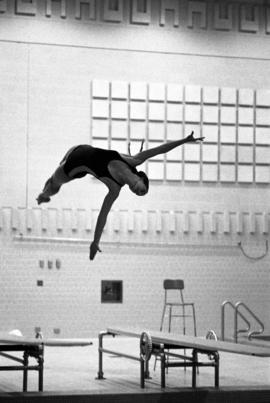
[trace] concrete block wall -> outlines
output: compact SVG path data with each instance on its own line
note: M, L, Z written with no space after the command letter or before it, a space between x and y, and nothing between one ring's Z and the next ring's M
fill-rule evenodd
M41 328L46 335L74 336L94 335L112 321L124 325L131 324L159 328L163 294L162 283L166 277L181 277L185 279L187 298L196 302L199 334L204 334L209 328L220 329L220 303L226 299L243 300L260 316L269 330L269 255L260 260L250 260L242 254L238 242L253 257L264 255L269 237L269 183L195 183L152 181L149 194L140 201L125 188L115 204L103 237L102 253L91 263L88 259L88 249L98 212L106 191L103 185L87 177L64 186L47 207L37 208L35 200L45 181L70 147L77 143L90 143L93 130L91 116L91 82L152 83L151 86L176 84L188 88L228 88L228 96L237 88L242 98L250 97L250 92L260 94L270 87L269 66L269 7L261 0L255 7L253 2L202 2L185 1L175 2L147 1L143 11L140 2L115 2L119 6L112 10L109 1L90 2L94 9L75 1L54 2L50 5L41 0L31 3L7 1L0 3L0 122L1 126L0 193L0 234L1 322L4 328L21 328L24 333L32 334L35 328ZM100 304L100 284L102 279L123 280L124 295L122 304ZM250 122L251 116L240 116L242 122ZM61 261L60 270L55 266Z
M32 334L36 329L40 329L48 336L96 336L101 329L112 324L124 326L137 326L152 329L159 329L164 296L163 291L163 279L168 278L184 278L186 300L196 302L198 333L204 336L209 329L213 329L220 335L221 305L224 300L230 300L234 303L240 300L246 303L260 318L266 324L266 332L269 327L269 256L267 252L267 238L245 233L239 238L234 234L211 233L196 234L196 230L190 228L185 234L182 227L177 226L176 242L166 240L166 224L159 236L148 230L142 233L142 228L138 229L127 239L124 230L120 230L117 239L113 239L113 228L110 221L104 241L101 245L102 253L97 255L95 261L89 262L89 244L93 231L89 231L86 237L81 238L83 231L78 227L73 234L69 226L57 234L56 228L52 227L37 231L37 227L27 230L14 224L10 210L5 209L5 219L1 229L1 277L3 292L1 296L1 319L7 329L18 328L26 334ZM101 280L116 280L123 281L123 303L101 303ZM229 337L233 335L233 314L229 313L226 322L226 332ZM259 260L246 258L236 241L241 238L241 245L245 253L252 258L265 257ZM181 331L180 323L173 322L173 330ZM192 334L191 322L186 329Z
M90 335L94 337L105 327L111 325L134 326L159 330L163 299L163 291L162 286L164 278L184 278L186 287L185 294L187 300L195 302L199 335L205 335L208 329L213 329L220 335L220 304L227 299L236 302L242 299L259 316L264 323L269 323L269 296L268 289L269 275L268 270L269 258L256 263L247 261L239 251L233 248L189 247L173 248L104 246L102 254L93 264L88 261L88 247L60 245L48 248L41 244L24 245L11 243L5 246L5 252L1 257L2 286L4 291L1 295L1 320L5 329L19 328L24 334L31 335L40 328L46 336L63 336L77 337ZM123 303L101 303L101 280L123 280ZM231 337L233 333L232 326L232 315L229 314L225 333ZM173 330L182 332L180 324L176 319L173 323ZM61 263L61 269L56 269L55 264L57 258ZM193 329L190 323L187 327L188 333L192 334ZM46 262L44 268L39 267L39 260ZM36 285L38 280L43 282L43 286ZM48 262L52 262L52 268L48 269Z

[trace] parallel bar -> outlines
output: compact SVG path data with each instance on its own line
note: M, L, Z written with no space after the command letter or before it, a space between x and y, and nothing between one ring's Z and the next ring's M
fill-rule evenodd
M103 351L101 352L106 353L116 355L120 357L127 358L132 360L141 361L140 358L135 356L120 352L118 352L111 350L102 348L100 351Z
M0 371L15 371L13 370L20 371L24 371L26 367L22 366L3 366L1 365L0 367ZM37 366L27 366L27 370L37 370L38 372L39 368L38 366Z

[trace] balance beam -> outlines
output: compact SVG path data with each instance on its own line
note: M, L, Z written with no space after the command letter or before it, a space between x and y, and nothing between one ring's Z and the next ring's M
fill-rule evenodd
M38 390L43 392L44 357L44 346L55 347L79 347L88 346L94 344L88 339L84 339L80 338L76 339L62 338L38 338L18 336L11 335L5 332L0 332L0 356L7 358L20 364L21 365L0 366L0 371L23 371L23 391L27 392L28 374L28 370L33 370L38 371ZM9 353L12 352L23 352L23 358L19 358ZM36 365L29 365L29 358L32 357L36 359L37 363Z
M145 385L145 379L149 379L149 367L148 363L152 354L160 359L161 367L161 387L165 388L166 378L165 380L166 373L165 369L169 367L192 367L192 388L196 387L197 368L209 366L214 367L214 379L215 387L219 387L219 351L228 353L262 357L270 357L270 348L237 344L209 339L205 339L198 337L161 332L153 331L145 331L141 329L114 327L110 327L105 331L99 333L99 369L97 379L104 379L103 375L103 353L108 353L135 360L140 361L140 384L143 389ZM119 352L106 349L103 346L103 340L104 336L122 336L140 339L140 354L137 356L125 354ZM177 354L168 352L169 349L191 350L192 354L190 356ZM203 354L208 356L209 360L208 362L199 361L199 354ZM171 356L181 360L170 362L167 358Z

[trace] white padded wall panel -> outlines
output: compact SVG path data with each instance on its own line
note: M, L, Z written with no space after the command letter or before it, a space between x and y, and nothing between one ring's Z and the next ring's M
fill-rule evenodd
M108 118L109 116L109 104L107 100L94 99L92 103L92 117L97 118Z
M149 86L149 100L159 101L163 101L164 103L165 97L165 85L160 83L150 83Z
M236 158L236 150L234 146L222 145L220 149L220 156L221 162L235 162Z
M200 122L201 118L201 110L200 106L194 105L186 105L185 108L185 121L188 122Z
M256 139L256 143L257 145L260 144L270 145L270 135L269 128L256 127L255 131Z
M242 124L253 125L254 121L254 113L253 109L248 107L242 108L240 107L238 110L238 120L239 124Z
M244 165L239 165L238 168L238 182L243 183L252 183L253 181L253 167L249 165L248 166Z
M200 159L200 148L196 145L198 144L185 144L184 149L184 159L187 161L199 161Z
M183 106L180 104L169 104L168 102L167 107L167 121L178 122L182 122L183 120Z
M168 122L166 126L167 130L167 140L171 140L170 141L174 140L178 140L182 138L183 137L182 132L183 129L182 124L169 123Z
M176 102L182 102L183 100L183 86L178 84L173 84L173 83L167 85L167 101Z
M221 103L224 104L230 104L235 105L236 103L237 93L235 88L227 88L223 87L225 88L221 88Z
M211 145L203 144L202 149L202 158L203 162L216 162L217 164L218 158L218 146L216 145Z
M203 90L203 102L206 103L214 104L218 104L219 100L219 88L217 87L204 87Z
M220 167L220 181L223 182L235 182L236 178L235 171L235 166L233 165L223 165L223 163Z
M203 109L203 122L206 123L218 123L219 117L219 110L217 106L204 106Z
M270 126L270 108L257 108L256 111L256 124L261 125L266 125Z
M270 107L270 90L259 89L256 93L256 105L259 106L265 106Z
M161 162L153 162L149 161L148 166L148 173L149 179L156 180L163 180L164 178L164 164Z
M149 122L148 131L149 139L152 140L159 140L164 141L165 133L165 127L164 123Z
M159 103L149 102L149 120L160 121L164 121L165 117L165 108L163 103Z
M238 161L241 163L253 163L253 147L251 146L239 146L238 149Z
M93 80L92 83L92 96L95 98L108 98L109 96L109 83L108 81L100 80Z
M221 123L224 124L236 124L236 108L234 107L227 106L223 106L221 109Z
M218 141L218 126L210 125L208 125L204 124L202 130L202 134L205 138L205 142L213 142L217 143Z
M200 103L201 101L201 87L199 86L191 85L187 85L185 88L185 102L192 103Z
M256 163L259 163L270 164L270 147L262 147L258 146L255 151L256 157Z
M127 102L123 101L114 100L111 104L111 117L117 119L127 119L128 115L128 106Z
M270 167L268 166L256 166L255 171L255 178L256 182L261 183L270 183Z
M168 162L166 165L166 179L169 180L182 180L182 164L178 163L176 163Z
M210 182L216 182L218 179L218 172L217 165L204 163L202 169L202 177L203 181Z
M121 121L113 120L111 123L111 136L113 139L116 138L127 138L128 134L128 126L127 121Z
M242 88L240 89L239 90L239 105L248 105L253 106L254 102L254 91L251 89L246 88Z
M137 102L135 101L130 103L130 118L136 120L146 120L147 112L146 103L144 102Z
M179 161L183 159L183 149L180 147L178 147L170 151L166 154L166 157L167 161L171 161L174 160Z
M253 136L254 129L251 127L239 127L238 130L238 143L251 144L253 144L253 140L254 134Z
M112 99L127 99L129 91L128 84L127 82L115 81L114 80L111 84L111 95Z
M220 129L220 139L221 143L236 143L236 130L235 126L221 126Z
M186 163L185 166L184 175L184 179L187 181L199 181L200 179L200 165L196 163Z
M144 122L140 122L136 121L138 122L132 122L132 124L130 126L130 138L133 139L145 139L146 135L146 123Z
M92 122L92 133L93 137L99 137L108 138L109 134L109 124L108 120L103 120L93 119Z
M147 96L147 84L142 82L134 82L130 83L130 98L133 100L146 100Z

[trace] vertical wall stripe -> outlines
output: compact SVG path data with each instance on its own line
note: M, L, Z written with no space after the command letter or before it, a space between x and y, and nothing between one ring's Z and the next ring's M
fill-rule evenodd
M128 213L128 230L129 232L133 232L134 230L134 216L133 211L129 210Z
M25 208L28 208L28 204L29 202L28 198L29 186L29 146L30 116L30 51L31 45L27 45L27 62L26 79L26 83L27 87L26 92L26 193L25 204Z
M88 210L87 212L86 210L85 223L85 228L86 232L90 232L92 229L92 210Z
M262 233L264 234L268 234L269 230L269 225L268 223L269 217L268 213L264 212L263 215L262 219L263 217Z

